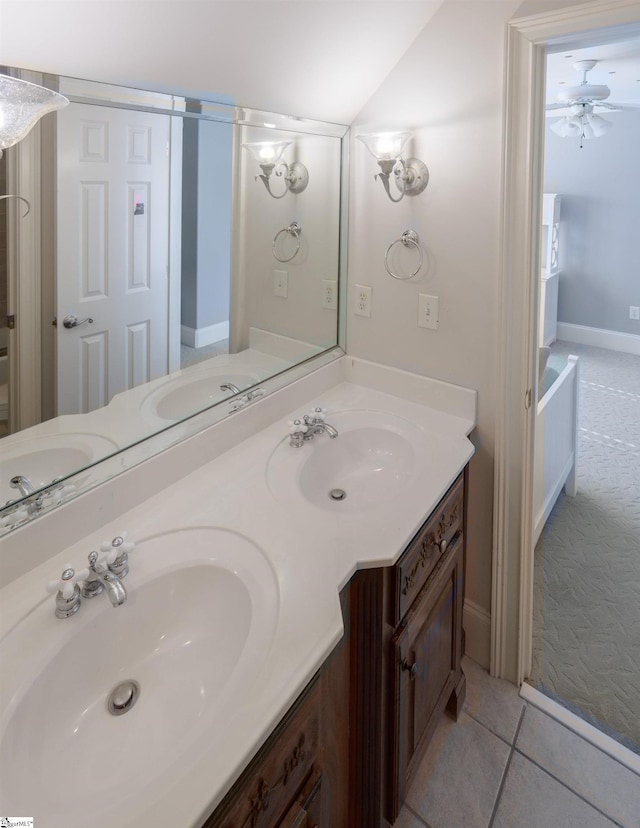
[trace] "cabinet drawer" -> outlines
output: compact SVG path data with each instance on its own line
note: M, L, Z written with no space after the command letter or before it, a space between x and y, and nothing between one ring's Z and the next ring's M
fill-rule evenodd
M221 805L206 824L205 828L272 828L281 824L286 812L291 808L315 766L320 760L320 689L317 681L302 702L282 723Z
M394 594L392 623L394 627L406 614L453 537L463 527L464 480L462 474L453 485L428 520L420 530L394 568Z

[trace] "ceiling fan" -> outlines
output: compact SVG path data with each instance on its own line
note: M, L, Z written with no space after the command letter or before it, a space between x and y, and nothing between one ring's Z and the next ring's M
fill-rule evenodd
M550 128L561 137L581 137L580 147L583 147L583 140L602 136L611 128L612 124L597 114L596 109L614 111L638 108L636 106L608 101L611 91L608 86L591 84L587 79L587 73L597 64L597 60L581 60L572 64L575 70L582 73L582 80L579 85L567 86L558 92L558 102L546 105L547 113L553 115L566 113L562 119L552 124Z

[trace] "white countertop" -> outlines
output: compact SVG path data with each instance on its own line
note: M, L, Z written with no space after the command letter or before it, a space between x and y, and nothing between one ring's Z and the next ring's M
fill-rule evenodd
M92 816L93 827L201 825L342 637L343 629L338 593L358 568L392 565L474 453L468 436L475 423L475 392L454 388L463 404L449 403L447 385L345 357L344 376L353 381L342 381L309 398L302 398L287 414L111 522L22 575L0 591L0 635L4 635L41 600L43 585L57 575L68 561L80 566L90 549L124 530L139 544L150 535L186 527L211 526L234 530L258 544L278 575L279 613L276 632L266 662L244 693L235 696L225 710L225 719L207 744L176 759L172 772L163 778L161 789L144 798L119 790L113 809L107 805L98 823ZM328 423L333 412L365 410L387 413L411 422L424 438L429 460L420 467L415 485L368 514L337 515L301 500L293 504L276 499L267 484L266 469L270 456L283 440L288 440L288 421L314 405L326 407ZM36 824L84 826L81 817L52 822L36 812ZM49 599L52 625L74 621L57 621L53 614L53 599ZM422 404L415 399L435 400L435 406ZM397 395L404 390L409 400Z

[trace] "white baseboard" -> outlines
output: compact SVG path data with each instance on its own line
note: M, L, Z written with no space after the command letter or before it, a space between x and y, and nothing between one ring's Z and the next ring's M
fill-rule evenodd
M567 323L557 322L557 338L564 341L599 347L611 350L628 353L635 355L640 355L640 335L629 334Z
M193 348L199 348L229 338L229 320L202 328L195 329L181 324L181 343Z
M524 682L520 689L520 696L530 703L550 716L637 774L640 774L640 756L629 749L605 733L584 720L560 704Z
M487 669L490 669L491 625L491 614L482 607L467 599L464 603L463 614L463 627L465 631L465 653L472 659Z

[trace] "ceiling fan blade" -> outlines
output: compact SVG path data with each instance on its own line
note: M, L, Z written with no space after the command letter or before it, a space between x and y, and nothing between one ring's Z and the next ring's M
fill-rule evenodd
M545 108L547 111L558 110L564 110L562 109L570 110L571 104L566 102L557 103L547 104Z
M601 102L595 103L594 101L594 108L603 108L612 111L623 111L627 110L631 111L640 109L640 103L629 103Z

